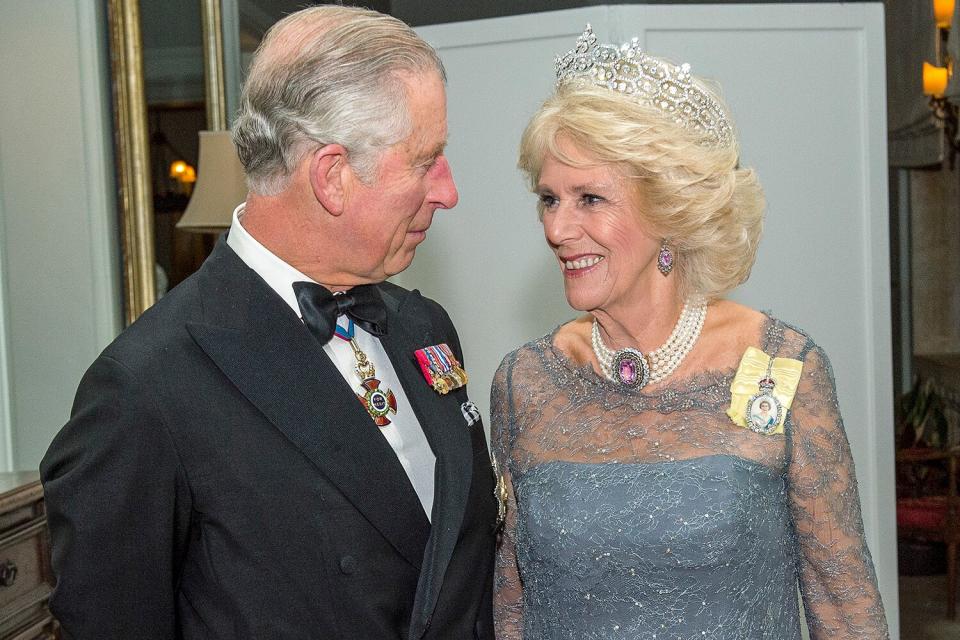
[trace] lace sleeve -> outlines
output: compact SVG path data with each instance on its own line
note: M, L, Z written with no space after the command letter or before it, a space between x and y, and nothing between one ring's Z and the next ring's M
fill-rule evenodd
M889 637L872 561L864 536L854 465L838 406L832 369L826 355L819 347L814 347L804 359L803 374L792 406L790 420L793 446L788 476L792 516L800 551L798 571L809 630L814 640L861 639L880 639Z
M511 467L510 424L512 417L512 391L509 387L512 367L507 356L494 377L491 393L491 418L492 448L505 479L508 493L508 501L506 519L499 537L494 582L494 618L497 640L522 640L522 592L516 555L515 538L517 518L516 503L510 471Z

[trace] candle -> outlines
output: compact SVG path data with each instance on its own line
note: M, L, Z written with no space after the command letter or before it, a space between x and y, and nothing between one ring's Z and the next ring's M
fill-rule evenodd
M935 66L927 62L923 62L923 93L929 96L942 97L946 91L948 80L948 68Z
M950 28L952 21L955 8L955 0L933 0L933 7L934 17L939 28Z

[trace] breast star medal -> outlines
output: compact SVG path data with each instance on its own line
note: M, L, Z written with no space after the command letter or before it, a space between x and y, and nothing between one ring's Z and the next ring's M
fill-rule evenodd
M348 327L344 329L338 325L336 329L336 335L349 342L357 362L355 370L361 379L361 388L364 392L356 394L359 400L373 420L380 427L385 427L391 424L388 414L397 414L397 402L394 393L389 389L380 389L381 381L375 377L376 373L375 367L358 345L355 338L355 328L352 320L348 320Z

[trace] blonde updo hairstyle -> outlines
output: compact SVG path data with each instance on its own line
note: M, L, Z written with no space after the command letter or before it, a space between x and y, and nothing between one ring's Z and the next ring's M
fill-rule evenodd
M666 239L675 256L673 275L677 278L678 294L682 300L696 293L714 301L748 279L754 261L763 223L764 196L754 170L738 168L738 143L719 148L704 142L704 134L682 127L657 107L640 103L629 95L581 81L572 81L562 84L533 117L522 137L518 167L528 175L532 189L536 189L544 160L549 155L570 166L584 166L563 153L561 143L570 143L592 160L589 165L613 165L634 187L637 213L648 234L657 239ZM716 91L710 93L722 105Z

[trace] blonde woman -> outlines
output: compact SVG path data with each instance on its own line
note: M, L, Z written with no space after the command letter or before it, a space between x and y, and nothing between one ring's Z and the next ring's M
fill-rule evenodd
M749 276L762 228L763 195L754 172L738 167L738 149L731 120L717 93L688 70L643 53L634 41L621 47L599 45L588 26L574 50L558 61L558 89L534 116L522 138L520 164L538 197L545 239L561 270L568 304L585 314L506 356L496 376L492 393L494 449L503 469L509 509L499 548L494 607L499 638L800 639L799 585L812 638L886 638L888 634L872 562L864 540L855 476L827 355L802 331L723 297ZM750 419L764 404L771 418L761 424Z

